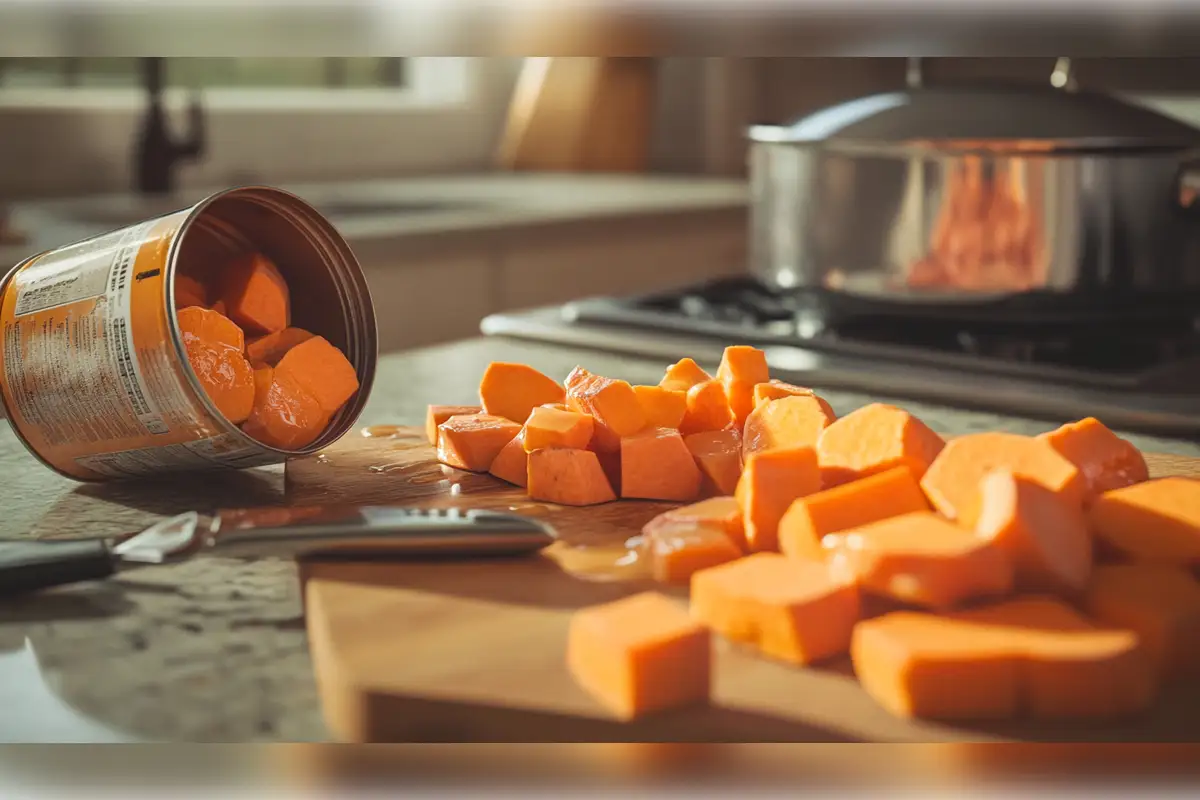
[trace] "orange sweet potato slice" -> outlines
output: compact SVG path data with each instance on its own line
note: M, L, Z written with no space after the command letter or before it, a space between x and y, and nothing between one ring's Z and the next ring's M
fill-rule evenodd
M670 428L649 428L637 434L620 439L621 498L688 502L698 497L703 476L678 431Z
M646 592L601 605L581 609L572 616L567 635L567 665L576 683L619 719L630 720L655 712L705 703L709 700L711 681L711 634L671 599L656 593Z
M1077 468L1042 439L1003 432L987 432L961 436L950 440L934 460L921 479L921 486L934 508L949 519L957 519L969 506L977 501L980 482L987 473L998 468L1009 468L1013 473L1030 478L1062 496L1066 502L1082 505L1085 486L1084 479Z
M815 394L811 389L794 385L776 379L772 379L766 382L755 385L753 392L753 406L757 407L767 401L790 396L805 395L810 396Z
M1082 509L1031 479L1002 468L988 473L980 483L978 504L973 504L960 521L982 539L993 543L1008 555L1015 569L1017 586L1025 590L1072 594L1084 589L1091 572L1093 554L1092 541Z
M646 428L647 418L636 393L628 382L595 375L580 367L576 367L566 379L567 402L574 409L595 418L593 449L605 452L614 452L620 449L620 439L637 433Z
M832 410L824 400L814 395L796 395L769 401L755 408L746 419L743 435L743 455L778 447L816 447L821 432L836 420Z
M290 324L290 295L287 283L274 263L263 254L253 253L238 258L227 264L220 276L219 301L224 303L231 319L248 332L255 334L265 334L286 329Z
M723 531L740 550L745 550L744 521L741 509L734 496L720 496L711 498L664 512L653 519L643 527L643 534L648 533L660 525L669 525L681 521L694 522L716 527Z
M275 367L276 378L286 375L303 388L316 400L327 414L333 416L360 388L355 368L338 349L321 336L314 336L288 350Z
M780 520L794 500L820 490L820 475L815 452L811 447L781 448L752 453L747 460L736 490L735 495L744 515L744 525L747 547L753 551L774 551L778 549L777 531Z
M1040 435L1052 446L1079 469L1086 483L1086 503L1090 503L1097 496L1105 492L1149 480L1148 468L1142 454L1134 445L1118 436L1096 419L1089 417Z
M1181 477L1168 477L1148 481L1109 491L1095 499L1088 511L1088 521L1093 532L1103 544L1130 560L1194 565L1200 562L1200 481Z
M243 431L263 443L287 451L294 451L306 447L318 439L329 423L330 415L312 395L298 382L288 374L281 374L276 371L267 392L254 402L253 410L242 426Z
M742 472L742 451L741 438L736 430L730 428L716 431L705 431L688 435L684 438L684 442L704 476L702 491L707 494L726 495L734 494Z
M676 517L645 528L643 551L650 558L652 572L656 580L662 583L687 585L695 572L741 558L743 553L720 525L693 518Z
M208 296L207 287L195 277L176 272L174 289L175 293L174 307L179 310L190 306L203 307L208 307Z
M212 345L222 345L241 352L245 346L244 333L232 320L213 310L194 306L179 310L175 316L185 345L194 340L199 340Z
M723 384L717 379L711 379L694 385L687 391L687 408L684 419L680 426L680 431L686 435L706 431L723 429L734 424L734 418L728 402Z
M487 414L452 416L438 427L437 457L439 462L460 469L476 472L487 472L500 451L520 433L522 427L508 418Z
M427 409L425 428L426 435L431 445L437 446L438 434L438 428L443 422L455 416L473 415L483 413L482 408L478 406L448 405L429 405Z
M1013 567L1007 556L996 546L928 511L916 511L825 536L821 542L832 573L857 582L866 592L903 603L939 610L950 609L966 601L997 597L1007 594L1013 586Z
M493 460L488 470L490 474L507 482L524 488L528 483L528 455L524 449L523 436L519 434L502 448Z
M710 380L712 376L698 366L692 358L684 358L667 368L664 377L659 383L661 387L673 390L686 391L697 384Z
M1091 617L1108 626L1134 631L1145 648L1161 681L1193 680L1200 675L1200 582L1184 568L1168 565L1146 564L1113 564L1096 567L1083 600L1083 607Z
M832 422L820 433L817 448L824 486L833 486L901 466L908 467L919 481L945 444L944 440L921 421L903 409L880 403L874 403L862 407Z
M798 665L815 663L848 652L854 624L859 620L861 607L857 587L834 578L822 563L789 558L773 553L757 553L735 561L698 571L692 575L690 592L692 616L728 639L752 645L768 657Z
M1042 598L1024 598L942 615L900 610L857 624L850 650L855 672L865 691L889 712L902 717L950 720L1007 719L1025 715L1042 719L1123 717L1144 710L1153 700L1156 689L1152 665L1133 632L1098 628L1063 602Z
M246 348L246 356L254 366L268 365L275 366L291 348L312 338L315 335L301 328L289 327L282 330L267 334L247 343Z
M188 361L199 382L219 413L234 424L240 424L249 417L254 407L255 393L255 381L253 369L242 353L243 333L232 321L213 311L197 307L189 307L179 310L177 317Z
M824 536L912 512L929 510L928 503L911 471L905 467L896 467L869 477L802 497L793 502L778 524L779 551L788 556L822 559L827 555L821 544Z
M533 499L565 505L578 506L594 505L615 500L616 496L595 453L589 450L562 448L546 448L528 454L528 474L527 493Z
M522 440L526 452L549 447L561 447L579 449L586 449L593 436L594 422L592 416L574 411L544 405L533 409L524 425Z
M538 406L565 402L565 391L556 381L531 367L524 364L505 362L493 362L488 365L480 382L479 395L484 413L504 417L520 424L524 424L532 410Z
M769 371L765 354L762 350L748 346L730 346L725 348L717 373L717 378L721 381L738 429L743 427L746 419L754 407L754 390L757 385L769 381Z
M639 400L645 413L648 427L678 429L682 423L687 407L687 390L670 389L659 386L636 385L633 389Z
M253 374L255 390L254 399L254 407L262 406L266 401L267 394L274 379L274 371L272 367L267 366L253 368Z

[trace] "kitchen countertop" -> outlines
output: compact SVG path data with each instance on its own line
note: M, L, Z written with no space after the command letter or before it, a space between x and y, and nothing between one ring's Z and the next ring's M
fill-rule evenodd
M93 722L138 739L200 741L320 741L326 739L307 650L295 569L290 561L272 558L250 563L204 556L178 565L144 567L119 579L0 604L0 679L5 680L5 660L17 662L27 641L51 690ZM266 468L211 479L206 490L193 481L162 486L83 486L58 477L34 461L4 424L0 426L0 466L6 479L0 537L80 537L128 532L184 508L280 502L283 498L282 467ZM492 339L476 339L384 357L361 424L422 423L427 403L473 403L478 378L490 360L523 361L559 377L579 362L597 372L640 382L657 382L665 365L641 359ZM0 689L0 741L87 741L102 738L83 721L51 728L34 703L12 703L12 698L27 698L37 687L10 683ZM993 428L1032 434L1053 427L1048 423L907 402L903 404L935 428L954 435ZM1130 435L1144 450L1200 456L1200 443ZM821 392L840 414L874 399L864 395L832 391Z

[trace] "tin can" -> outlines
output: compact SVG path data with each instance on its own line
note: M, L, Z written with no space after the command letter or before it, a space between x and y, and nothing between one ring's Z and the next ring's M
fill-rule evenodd
M348 244L325 218L299 197L275 188L254 186L225 190L183 210L31 257L13 268L0 284L0 328L4 333L0 358L0 393L11 426L32 455L62 475L81 481L101 481L183 471L245 468L283 462L289 456L317 451L343 436L359 417L373 384L378 348L375 315L364 274ZM260 443L223 417L208 397L189 362L175 314L175 275L182 270L200 276L251 250L272 258L290 286L293 323L327 339L344 353L356 371L360 387L317 440L301 450L285 451Z

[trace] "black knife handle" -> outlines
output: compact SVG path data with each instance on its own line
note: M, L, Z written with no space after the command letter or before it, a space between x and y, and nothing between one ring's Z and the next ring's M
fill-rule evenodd
M9 597L76 582L106 578L115 572L116 562L107 541L100 539L83 540L0 540L0 597Z

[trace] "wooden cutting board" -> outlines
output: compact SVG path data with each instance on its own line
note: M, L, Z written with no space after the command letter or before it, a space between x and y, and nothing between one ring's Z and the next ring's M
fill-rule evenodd
M655 586L615 563L620 545L669 504L625 501L589 508L567 508L532 502L521 491L488 476L466 474L438 465L420 429L398 428L394 438L348 437L317 456L287 464L289 503L346 502L512 510L548 519L565 541L534 557L463 562L353 563L313 562L301 564L310 645L325 718L334 737L352 742L529 742L646 741L715 742L1068 740L1073 741L1179 741L1200 739L1200 687L1175 690L1139 723L1108 727L1099 725L963 727L898 720L877 707L857 686L847 660L824 668L798 669L771 662L721 640L717 643L713 705L663 714L630 724L614 722L597 703L575 685L564 665L565 633L573 610ZM1150 454L1151 475L1200 476L1200 460Z

